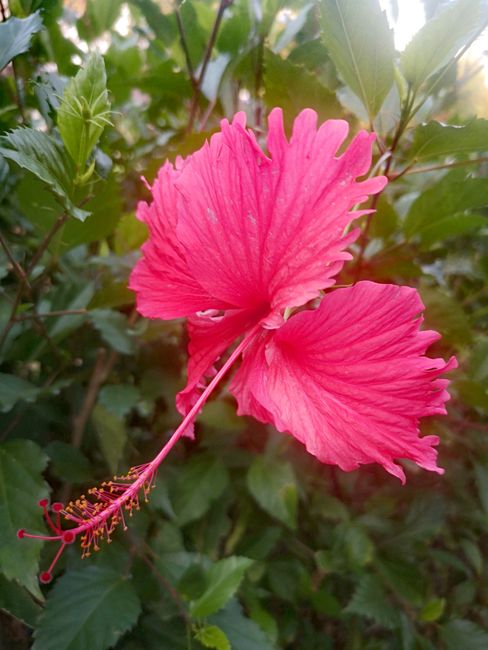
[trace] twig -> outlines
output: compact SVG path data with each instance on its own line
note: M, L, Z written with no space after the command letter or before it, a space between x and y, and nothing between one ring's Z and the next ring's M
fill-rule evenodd
M3 0L0 0L0 11L2 19L2 22L5 22L7 19L6 13L5 9L3 5Z
M219 6L215 20L210 38L208 42L200 72L196 81L191 103L189 120L186 132L191 133L193 128L198 106L198 102L201 88L217 37L218 33L225 9L232 4L232 0L220 0Z
M488 156L484 156L476 159L470 159L435 165L417 168L412 168L413 163L397 174L391 176L389 181L394 181L406 174L410 175L413 174L425 173L438 170L454 168L474 164L479 164L488 162Z
M197 80L196 80L187 42L183 22L181 16L179 3L177 3L175 8L175 12L177 24L180 35L180 40L182 48L184 53L186 65L191 83L194 88L197 86Z
M49 245L51 241L55 235L60 229L68 219L68 215L65 212L58 217L48 233L45 236L40 245L38 249L31 260L27 268L26 273L28 276L31 273Z
M22 314L18 316L16 316L14 320L17 322L33 319L35 320L43 318L62 316L71 315L80 315L87 314L87 309L72 309L70 310L56 310L48 312L40 313L39 312Z

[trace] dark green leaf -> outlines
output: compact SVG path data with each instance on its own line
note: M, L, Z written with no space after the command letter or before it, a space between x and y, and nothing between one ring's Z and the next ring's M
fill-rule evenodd
M24 589L14 582L9 582L4 576L0 575L0 609L7 612L30 627L34 627L38 617L42 610L41 608Z
M208 621L222 629L228 638L231 644L232 650L270 650L274 649L259 626L251 620L245 617L239 604L236 600L231 600L225 608L217 614L211 617Z
M27 440L12 440L0 446L0 567L7 579L14 579L26 587L35 595L40 595L37 580L38 562L42 544L25 539L18 540L16 534L21 527L31 532L44 531L41 513L38 503L39 499L47 497L47 487L42 477L42 473L47 464L47 458L37 444Z
M351 600L344 611L347 613L357 614L371 619L383 627L390 628L396 627L399 623L398 612L390 603L379 580L375 576L369 575L364 575L361 579Z
M29 382L14 375L4 373L0 373L0 412L9 412L15 404L20 400L31 402L35 401L41 390Z
M92 415L95 427L98 434L101 449L108 466L113 474L117 472L118 464L122 456L127 439L127 432L124 423L115 415L106 410L101 404L97 404L94 409Z
M90 40L99 36L104 32L110 29L117 18L120 12L122 0L88 0L85 13L78 25L78 29L82 38Z
M412 86L414 90L418 89L430 76L452 61L453 57L482 30L488 18L488 8L484 0L457 0L452 2L435 18L429 21L425 25L412 39L402 54L400 61L401 69L405 78Z
M134 350L134 341L128 332L128 326L126 317L121 313L113 310L105 309L96 309L89 312L91 319L95 327L100 333L104 341L115 350L123 354L131 354Z
M57 117L57 124L64 143L75 164L78 173L82 175L87 160L95 145L99 139L106 125L110 123L110 105L106 85L106 76L103 58L97 54L92 54L88 59L85 66L69 82L65 88Z
M455 619L442 626L441 635L447 650L484 650L488 647L488 632L484 630L478 625L468 620L460 619Z
M249 490L260 506L272 516L282 521L291 528L296 527L296 520L298 496L296 480L291 464L280 459L266 456L257 456L250 468L247 477L247 484Z
M26 18L20 19L12 16L4 22L0 23L0 71L14 58L18 55L28 50L32 35L42 29L43 24L40 16L40 12L37 11Z
M238 589L246 571L252 564L253 560L242 557L233 556L219 561L212 565L207 574L207 582L208 586L204 593L198 599L191 602L190 607L190 611L193 616L197 618L204 618L222 609Z
M420 293L423 301L426 306L425 316L428 327L442 332L444 340L452 343L455 347L459 348L471 342L472 338L472 332L466 315L462 307L459 302L442 292L426 287L420 287Z
M43 615L35 634L34 650L105 650L114 646L118 639L136 623L141 607L139 600L128 578L113 570L92 565L79 570L69 571L58 580L49 595Z
M488 120L480 118L472 120L464 125L456 126L433 121L416 127L414 131L414 137L412 145L409 149L408 154L409 158L419 161L453 155L488 151Z
M266 49L264 57L265 69L264 74L265 100L268 107L280 106L284 109L285 122L289 127L299 111L308 107L316 110L320 121L335 117L342 111L336 99L334 94L323 85L316 76L302 67L293 64L270 51Z
M45 449L46 452L50 459L53 473L60 479L75 484L84 483L93 479L93 473L91 469L90 463L84 454L78 449L67 443L57 440L53 440Z
M104 408L120 418L124 417L128 413L135 407L140 397L139 391L136 387L129 384L105 385L99 393L99 402Z
M378 0L321 0L321 19L322 37L330 55L344 81L361 100L371 119L377 114L394 81L393 65L395 53L392 33L389 28L385 13L381 9Z
M227 486L229 478L226 467L217 459L206 456L195 456L180 470L172 489L172 502L179 524L184 525L202 516L209 508L212 502L221 496Z
M4 136L0 136L0 154L31 172L46 184L61 204L71 215L82 221L88 216L89 212L76 207L72 199L74 172L74 168L72 163L61 146L47 133L29 128L18 128Z

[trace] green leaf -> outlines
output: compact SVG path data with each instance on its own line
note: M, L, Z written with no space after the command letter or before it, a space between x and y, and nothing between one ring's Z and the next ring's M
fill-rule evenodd
M21 400L29 402L35 401L41 390L29 382L14 375L4 373L0 373L0 412L9 412L17 402Z
M216 650L231 650L230 642L224 632L218 627L214 625L205 625L195 631L195 639L201 643L205 648L212 648Z
M41 512L37 501L47 496L47 487L42 477L42 473L47 464L47 458L37 444L27 440L12 440L0 446L0 568L9 580L15 579L35 595L40 595L37 579L38 563L42 545L34 541L17 539L17 531L21 528L34 532L44 530Z
M105 650L114 646L118 639L136 623L141 607L137 594L128 578L113 570L97 566L91 565L79 570L69 571L58 580L49 595L43 615L35 634L34 650Z
M38 617L42 610L41 608L23 588L14 582L9 582L4 576L0 574L0 609L7 612L30 627L34 627Z
M455 619L442 626L441 631L441 637L445 645L447 650L485 650L488 646L488 632L484 630L478 625L468 620L460 619Z
M285 124L289 127L299 111L305 108L312 108L317 111L320 121L335 117L341 113L341 108L333 93L324 86L315 75L311 73L301 66L295 65L266 49L264 56L265 69L264 73L265 101L268 107L281 106L284 112Z
M134 385L127 384L112 385L104 386L99 393L99 401L102 406L116 416L122 418L130 412L136 405L140 398L140 392Z
M395 56L392 32L389 28L386 15L381 9L378 0L321 0L321 20L322 38L332 59L344 81L362 101L371 119L377 114L394 81L394 71L393 64Z
M101 449L108 466L113 474L117 472L118 465L122 457L127 439L127 431L123 422L116 416L105 409L101 404L97 404L94 409L92 415L93 420L99 439Z
M91 40L98 37L106 31L110 29L117 18L120 12L122 0L88 0L85 13L82 18L78 23L78 28L81 38Z
M91 469L90 463L86 457L80 450L65 442L58 440L54 440L44 449L49 457L52 465L52 470L55 475L62 480L75 484L84 483L93 479L93 473Z
M217 612L222 609L237 591L247 569L253 564L253 560L242 557L233 556L219 561L213 564L207 572L207 587L203 594L196 600L192 601L190 605L190 612L193 617L200 618L205 618Z
M224 631L231 644L232 650L274 650L274 646L269 642L261 628L253 621L244 616L242 609L237 600L234 599L229 602L225 608L210 618L209 622L216 625Z
M0 137L0 154L31 172L46 184L64 208L74 217L83 221L90 213L75 207L72 200L73 190L74 166L62 147L47 133L29 128L22 127L14 130L5 135Z
M424 622L432 622L436 621L443 615L445 608L446 604L446 600L443 598L433 598L428 601L421 610L419 614L419 619Z
M472 342L472 334L470 325L466 315L460 303L446 294L431 288L421 286L419 289L422 299L426 307L425 315L427 327L441 332L444 340L453 344L456 348L460 348Z
M413 142L408 152L409 158L419 161L453 155L488 151L488 119L477 118L470 121L466 124L458 126L445 124L434 121L417 126L414 130Z
M380 625L387 628L394 628L399 624L398 612L390 603L378 578L371 575L364 575L361 579L357 587L351 600L343 612L361 615L371 619Z
M110 123L110 106L106 84L106 76L103 58L98 54L92 54L82 69L69 82L65 88L62 100L58 110L57 121L59 130L64 143L76 166L78 173L83 173L87 160L100 137L106 125Z
M488 517L488 467L477 462L474 466L476 484L480 501L485 512Z
M280 520L291 528L296 528L296 520L298 497L296 478L291 464L280 459L266 456L257 456L249 469L247 477L247 485L250 492L262 508L272 516Z
M221 496L228 484L229 479L227 470L220 460L207 456L200 455L194 457L181 468L176 479L171 488L173 507L179 524L184 525L202 516L209 508L212 502Z
M412 39L403 52L400 59L400 66L405 78L411 85L415 92L433 74L452 61L453 57L482 30L488 19L488 9L484 0L458 0L451 3L435 18L428 21Z
M14 58L18 55L27 51L30 45L30 41L33 34L40 31L43 25L39 10L27 17L22 19L11 17L4 22L0 23L0 71Z
M134 350L134 341L128 332L128 326L126 317L122 313L108 309L96 309L89 312L91 319L95 327L100 333L104 341L119 353L126 354L131 354Z
M421 194L412 204L404 222L404 230L407 237L418 236L425 247L449 237L463 233L486 223L486 219L478 214L471 214L467 212L488 205L488 180L476 178L465 178L464 174L455 169Z

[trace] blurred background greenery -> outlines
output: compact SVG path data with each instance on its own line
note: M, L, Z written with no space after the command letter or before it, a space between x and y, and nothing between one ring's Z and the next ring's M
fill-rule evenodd
M488 323L488 120L484 29L488 21L488 6L483 0L429 0L411 2L367 0L184 0L0 0L0 245L0 620L0 646L9 649L62 650L215 649L478 650L488 649L488 453L487 449ZM138 319L126 281L147 233L133 215L138 200L149 198L139 176L152 180L162 161L194 152L217 127L221 118L243 109L259 137L265 132L266 114L272 106L283 106L288 127L301 108L313 107L321 118L346 117L354 134L361 126L377 130L376 169L392 178L338 282L345 285L359 278L417 286L427 306L426 323L444 334L433 354L458 356L448 418L425 420L422 431L440 434L441 477L408 465L406 487L373 465L348 474L318 463L290 438L235 414L235 404L223 387L198 418L196 441L182 441L165 463L149 504L99 553L81 562L77 546L65 553L53 584L40 588L36 574L53 559L53 545L16 540L17 528L45 531L37 501L45 495L64 502L115 473L149 460L180 421L173 400L184 383L186 337L183 323Z

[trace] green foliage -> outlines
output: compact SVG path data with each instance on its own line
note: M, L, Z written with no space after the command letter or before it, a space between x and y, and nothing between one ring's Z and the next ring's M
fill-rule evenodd
M42 20L38 11L25 18L20 18L10 17L10 19L0 24L0 71L13 59L20 54L28 50L32 36L41 30L43 25Z
M321 17L322 37L329 53L344 81L361 100L371 118L375 117L394 82L394 53L393 36L388 26L385 13L381 11L378 0L365 0L359 3L354 0L321 0Z
M424 3L431 18L401 54L395 51L389 26L377 0L227 2L204 67L218 7L208 0L165 3L153 0L66 2L59 0L18 0L8 3L12 16L0 24L0 68L24 51L0 76L0 485L0 646L17 650L96 649L247 650L393 650L481 650L487 647L488 455L486 449L488 398L488 188L486 156L488 149L488 93L473 64L456 61L488 18L485 0ZM139 318L127 280L147 236L147 227L134 216L138 202L150 198L141 175L151 183L164 160L189 155L239 109L264 145L267 110L281 105L288 133L299 109L314 107L321 121L330 117L349 120L352 135L372 125L377 133L373 162L375 173L388 173L391 183L369 206L377 210L355 243L355 259L346 263L337 283L348 285L360 279L417 287L426 306L425 325L442 333L430 356L457 357L447 418L426 418L421 433L440 436L441 477L408 465L406 487L372 465L349 473L318 463L292 438L238 415L224 384L197 417L194 440L185 437L166 458L148 500L113 534L113 543L81 562L77 543L65 548L52 585L39 585L36 575L52 563L56 545L16 538L19 527L41 535L48 532L37 503L42 498L65 502L155 456L181 420L174 397L184 384L187 340L183 323ZM202 92L195 91L203 68Z
M128 577L108 568L92 566L68 572L58 580L50 595L36 631L33 650L83 650L89 647L96 650L112 647L123 634L134 626L140 613L140 601Z

